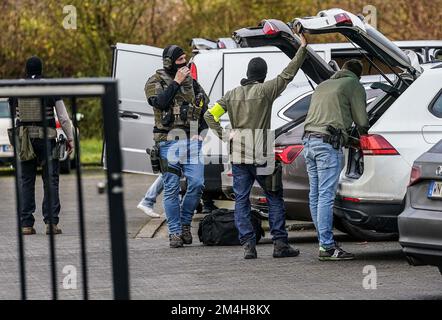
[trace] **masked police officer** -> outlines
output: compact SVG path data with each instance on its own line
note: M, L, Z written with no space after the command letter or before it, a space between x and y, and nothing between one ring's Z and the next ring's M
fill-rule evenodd
M200 201L204 185L204 165L201 155L201 150L203 138L200 133L207 128L202 114L207 110L209 99L200 85L190 75L190 71L187 65L185 52L179 46L173 45L165 48L163 54L164 69L159 70L146 82L145 91L148 102L154 109L155 120L154 139L159 147L162 166L164 189L164 207L168 223L170 248L178 248L192 243L191 224L194 212ZM180 178L183 173L187 180L187 191L181 203L179 198L180 188Z
M354 260L354 255L345 251L334 241L333 230L333 208L340 174L342 170L343 153L342 148L348 141L347 131L351 128L353 121L357 126L360 134L365 134L369 126L368 117L366 109L366 92L359 80L362 74L363 66L359 60L350 60L344 64L342 70L338 72L328 80L320 84L316 89L312 97L310 108L305 123L305 132L303 140L304 146L304 152L310 183L310 207L312 218L317 230L320 244L319 259L323 261L328 260L336 261L341 260Z
M209 110L205 115L206 122L216 135L226 141L233 140L231 147L233 171L233 186L235 194L235 223L239 233L240 242L243 246L245 259L257 259L256 242L256 235L251 220L250 191L256 179L264 190L267 198L269 209L269 221L274 243L273 257L278 258L299 256L299 250L292 248L288 243L288 236L285 226L285 210L282 183L271 184L272 180L281 181L281 171L277 170L273 173L260 173L261 157L256 153L262 151L264 144L259 147L257 142L266 140L264 131L270 130L272 107L273 103L286 88L288 84L292 81L305 59L307 42L303 34L301 36L301 45L295 57L277 78L264 82L267 75L267 63L261 58L253 58L248 65L247 79L243 79L240 86L230 91ZM219 118L227 112L229 116L233 134L228 135L220 125ZM274 162L273 141L272 141L270 156ZM251 143L241 143L243 133L246 133L245 139ZM251 137L246 137L249 131Z
M59 156L56 146L56 138L57 134L54 107L57 114L58 119L67 138L67 149L69 156L73 151L73 132L71 123L63 101L57 97L47 97L43 98L10 98L9 102L12 110L15 111L17 122L17 130L19 145L17 152L21 166L20 189L22 196L21 218L22 234L27 235L32 235L36 233L34 226L35 219L33 215L36 209L35 200L35 183L38 164L43 167L44 196L42 210L46 227L46 234L50 234L51 230L55 234L61 234L62 230L58 227L60 210L59 191ZM28 59L26 63L26 78L30 80L38 80L42 78L43 65L41 59L35 56ZM50 167L44 149L44 131L41 110L43 106L48 125L47 136L49 140L50 154L52 159ZM48 190L52 190L52 200L49 204Z

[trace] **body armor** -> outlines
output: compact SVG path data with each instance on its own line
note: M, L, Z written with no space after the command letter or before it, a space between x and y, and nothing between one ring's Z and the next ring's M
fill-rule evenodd
M154 108L155 125L156 131L154 135L155 142L166 141L168 132L174 129L180 129L189 130L191 122L199 121L201 112L208 100L208 98L200 86L194 88L193 78L188 77L182 84L168 110L164 111ZM146 99L164 92L167 87L171 85L174 80L170 75L163 70L158 70L147 82L145 88Z
M17 101L17 106L16 110L17 118L19 122L20 126L26 127L29 134L30 138L36 138L43 139L44 137L43 122L41 112L42 101L45 106L46 118L48 122L48 133L47 135L49 139L53 139L56 137L55 122L55 116L53 106L51 106L46 99L34 98L18 98Z

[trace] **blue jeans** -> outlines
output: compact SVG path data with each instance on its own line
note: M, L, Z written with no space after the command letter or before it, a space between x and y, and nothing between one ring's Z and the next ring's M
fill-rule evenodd
M333 233L333 210L340 174L342 170L343 156L342 150L336 150L329 143L324 143L322 138L311 137L303 139L304 148L304 152L310 184L310 207L311 215L317 231L320 245L326 249L333 248L335 245Z
M256 234L251 221L251 212L250 193L256 179L264 190L267 198L269 210L269 223L273 241L280 240L288 243L288 235L285 226L285 206L283 198L283 189L277 192L271 192L265 191L265 180L266 176L261 176L257 175L257 167L254 165L240 164L233 164L233 187L235 194L235 223L239 233L239 239L242 245L249 242L256 243Z
M160 175L149 188L142 201L141 200L142 205L147 206L145 207L153 208L156 202L157 197L161 194L164 188L163 185L163 179L162 175Z
M174 172L163 172L164 194L164 207L168 224L169 234L181 235L182 231L182 225L191 225L194 213L200 201L204 187L204 164L201 153L202 142L198 141L183 140L160 142L160 155L162 159L168 159L168 167L181 171L187 179L187 191L180 204L180 177Z

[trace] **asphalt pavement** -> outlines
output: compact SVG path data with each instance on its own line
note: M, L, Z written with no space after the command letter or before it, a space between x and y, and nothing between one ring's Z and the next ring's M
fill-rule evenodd
M127 174L124 178L124 190L128 237L131 291L131 299L172 299L209 300L242 299L254 300L267 299L428 299L442 299L442 276L436 267L413 267L408 265L397 242L361 243L355 242L342 234L338 236L345 249L356 254L357 260L348 262L318 262L317 257L317 245L314 231L290 231L290 241L302 251L298 258L272 259L272 245L268 237L258 248L259 259L252 261L243 260L241 247L205 247L199 243L195 232L200 216L196 217L194 224L194 245L181 249L169 249L167 238L167 230L162 220L151 220L135 207L155 177ZM98 170L85 172L83 179L86 215L89 290L91 299L109 299L113 297L107 196L97 194L97 183L105 181L104 173ZM76 182L75 175L61 177L61 197L62 209L60 226L64 234L56 237L57 267L57 276L60 299L82 299L82 287ZM0 181L0 299L20 299L14 181L13 177L2 175ZM41 213L42 187L41 179L37 179L37 204L36 223L37 235L25 238L27 286L28 299L51 299L49 263L49 239L43 234L44 228ZM162 212L161 202L156 208Z

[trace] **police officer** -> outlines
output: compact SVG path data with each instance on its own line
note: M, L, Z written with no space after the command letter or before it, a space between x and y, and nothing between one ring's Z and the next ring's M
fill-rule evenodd
M323 261L328 260L354 260L354 255L345 251L334 241L333 230L333 208L340 174L342 170L343 153L342 148L348 141L347 131L351 128L353 121L357 126L360 134L366 134L369 126L366 108L366 93L359 80L362 74L363 66L359 60L349 60L343 66L342 70L338 72L328 80L320 84L316 89L312 97L310 108L305 123L305 132L303 140L304 146L304 152L310 183L310 208L313 221L317 229L320 247L319 252L319 259Z
M73 132L71 123L63 101L56 97L47 97L43 99L25 98L10 98L10 107L16 114L19 145L18 154L21 167L20 189L22 194L21 223L23 235L32 235L36 233L34 226L35 219L33 215L36 209L35 200L35 184L37 168L40 164L43 168L44 196L42 210L46 227L46 234L50 234L51 230L55 234L61 234L62 230L58 227L60 210L59 191L59 157L56 147L56 138L57 134L54 107L57 114L58 119L67 138L67 149L69 156L73 151ZM28 59L26 63L26 79L38 80L42 78L43 65L41 59L35 56ZM44 132L41 112L42 102L48 125L47 136L49 140L50 154L52 158L52 166L48 166L48 160L44 151ZM52 190L52 200L49 204L48 190Z
M243 79L240 86L230 91L205 114L206 121L217 136L225 141L234 140L231 146L233 171L233 186L235 194L235 223L239 233L240 242L243 246L245 259L257 259L256 242L256 236L251 220L250 191L256 179L264 190L268 201L269 209L269 221L274 243L273 257L278 258L299 256L299 250L292 248L288 243L288 236L285 226L285 209L281 179L281 171L276 169L274 173L260 172L262 168L262 157L257 153L264 150L256 150L257 146L262 145L257 149L263 149L264 145L256 142L266 140L264 131L270 130L272 107L273 103L292 81L305 59L307 42L303 34L301 37L301 45L295 57L277 78L264 82L267 75L267 63L261 58L253 58L248 65L247 79ZM227 111L233 132L229 134L221 127L219 120ZM241 135L249 142L243 143ZM273 148L270 152L274 162ZM281 181L273 185L272 180Z
M148 102L154 109L155 122L154 133L154 140L159 146L162 167L164 187L164 207L168 223L170 247L175 248L183 247L183 244L192 244L191 224L194 212L200 201L204 185L204 165L201 155L201 150L203 138L200 133L207 128L202 114L207 110L209 99L200 85L190 75L190 71L187 65L185 52L179 46L173 45L165 48L163 54L163 61L164 69L157 70L155 74L146 82L145 91ZM181 203L179 198L180 188L180 178L183 173L187 180L187 191Z

